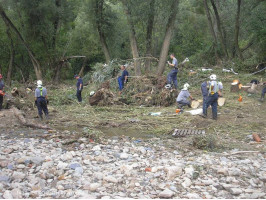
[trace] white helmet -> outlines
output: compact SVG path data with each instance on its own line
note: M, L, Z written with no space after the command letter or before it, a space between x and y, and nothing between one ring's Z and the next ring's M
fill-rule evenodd
M183 87L183 90L189 90L187 89L191 86L187 83L185 83Z
M42 82L43 81L39 80L37 82L37 87L42 87Z
M96 93L93 91L92 91L90 92L90 96L92 96Z
M210 80L213 81L215 81L217 77L215 76L217 75L213 74L210 76Z

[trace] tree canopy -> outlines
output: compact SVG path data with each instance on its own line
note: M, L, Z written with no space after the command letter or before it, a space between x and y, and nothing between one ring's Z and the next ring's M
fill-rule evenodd
M164 73L165 63L168 58L169 53L174 53L180 61L189 56L191 64L199 67L234 63L240 69L246 70L260 63L266 62L266 0L230 0L226 1L210 0L110 0L37 0L33 1L25 0L0 0L0 72L6 77L8 85L13 80L27 81L41 79L53 80L57 82L61 79L72 78L73 74L81 71L88 72L96 62L107 63L114 59L133 59L136 76L151 70L151 58L157 59L153 73L160 75ZM139 60L143 57L147 58L143 65Z

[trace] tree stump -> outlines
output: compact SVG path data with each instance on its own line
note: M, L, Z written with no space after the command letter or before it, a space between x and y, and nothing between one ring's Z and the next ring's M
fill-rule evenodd
M239 92L240 88L239 90L239 83L235 85L231 85L231 87L230 91L233 92Z

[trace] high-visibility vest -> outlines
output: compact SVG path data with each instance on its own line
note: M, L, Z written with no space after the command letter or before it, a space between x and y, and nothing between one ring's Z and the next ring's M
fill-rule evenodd
M209 83L209 94L213 95L214 94L218 92L219 90L219 85L217 81L216 82L216 88L214 85L215 90L212 90L211 80Z

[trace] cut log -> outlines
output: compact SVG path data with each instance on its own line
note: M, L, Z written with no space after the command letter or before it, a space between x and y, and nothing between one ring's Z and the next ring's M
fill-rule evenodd
M30 122L23 116L22 112L15 107L12 107L11 109L14 114L20 122L22 125L33 128L42 129L52 129L48 127L43 125Z
M231 83L231 90L229 91L234 92L239 92L240 88L239 90L239 84L236 84L232 85Z

